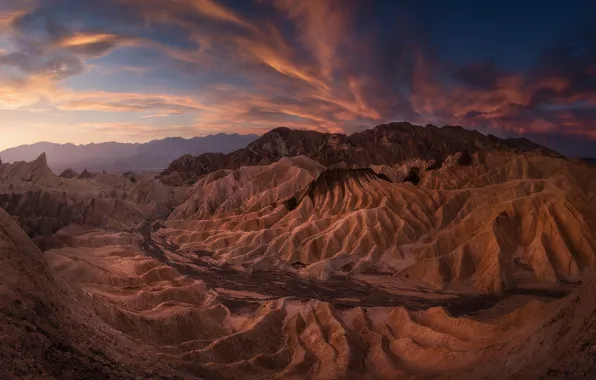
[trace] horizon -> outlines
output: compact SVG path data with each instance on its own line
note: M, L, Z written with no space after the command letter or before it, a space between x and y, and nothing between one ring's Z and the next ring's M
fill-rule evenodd
M263 135L260 135L247 133L245 134L233 132L229 133L220 133L215 133L201 136L197 135L188 137L176 136L167 136L162 138L143 141L138 141L132 142L108 140L104 141L92 141L88 143L82 143L78 144L69 142L63 143L52 141L44 140L12 146L4 147L0 144L0 152L16 148L41 144L64 145L72 145L78 147L103 144L122 144L141 145L157 141L161 141L169 139L182 139L186 141L198 138L205 138L213 136L221 135L234 136L232 135L245 136L255 136L259 137Z
M87 143L76 144L68 142L66 143L62 143L44 140L45 141L36 141L31 143L12 146L5 148L0 147L0 152L16 148L41 144L64 145L73 145L77 147L102 144L125 144L140 145L150 143L156 141L161 141L169 139L182 139L186 141L199 138L205 138L220 135L232 136L236 135L241 136L255 136L259 138L268 133L276 129L285 128L292 130L307 131L313 131L313 129L299 128L290 128L283 126L277 126L261 134L251 133L246 133L246 134L234 132L227 133L223 132L210 134L202 136L192 136L188 137L176 136L167 136L159 139L155 139L144 141L133 142L117 141L111 140L98 142L94 141ZM376 128L382 125L397 123L405 123L413 126L425 128L429 126L432 126L440 128L449 127L458 127L473 131L477 131L485 135L491 134L478 129L459 125L434 125L432 124L420 125L407 121L392 121L382 124L380 124L364 127L360 130L349 133L341 132L335 132L349 136ZM518 138L524 136L512 136L494 135L500 138ZM332 133L330 132L320 131L314 130L314 131L322 133Z
M308 131L313 129L294 128L290 128L283 126L277 126L261 134L251 133L242 133L232 132L228 133L222 132L209 134L201 136L197 135L188 137L176 136L168 136L158 139L153 139L145 141L138 141L132 142L108 140L104 141L92 141L88 143L75 144L70 142L62 143L54 141L43 140L4 148L0 144L0 152L25 146L31 146L39 144L68 145L73 145L78 147L90 145L105 144L115 143L116 144L130 144L137 145L146 144L155 141L160 141L168 139L182 139L187 141L198 138L203 138L220 135L226 135L230 136L234 135L245 136L254 136L261 137L265 134L279 128L287 128L291 130L297 130ZM354 131L351 133L347 133L337 132L348 136L372 129L384 124L379 124L377 125L369 126L358 131ZM477 129L458 125L443 125L441 126L435 126L440 128L447 127L461 127L470 130L475 130L486 135L489 135ZM419 125L406 121L392 121L385 124L396 123L406 123L415 126L422 127L426 127L433 124ZM507 137L498 136L502 138L509 138ZM317 131L323 133L329 133L327 132Z
M41 141L79 145L110 142L143 143L170 137L189 138L221 133L262 134L278 126L350 134L394 120L406 120L416 125L458 125L503 137L525 137L556 150L589 152L596 151L596 22L589 17L596 12L596 4L586 0L558 0L539 5L529 1L503 1L498 4L471 4L465 1L394 2L354 0L299 1L295 0L171 0L155 3L132 0L55 0L50 3L37 0L0 0L0 116L3 120L0 150Z

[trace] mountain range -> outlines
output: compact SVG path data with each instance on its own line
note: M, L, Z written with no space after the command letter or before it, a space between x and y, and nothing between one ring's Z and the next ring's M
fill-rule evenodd
M555 157L562 157L559 153L524 138L513 138L503 139L458 126L437 127L432 125L418 126L405 122L398 122L376 126L371 129L350 135L325 133L305 130L294 130L282 127L274 129L252 142L247 147L228 154L216 153L206 153L198 156L186 155L174 161L159 176L162 181L172 184L180 184L188 181L192 182L202 175L221 169L237 169L243 166L272 164L285 156L304 155L329 168L339 167L344 168L368 167L372 165L393 165L413 158L434 161L437 165L449 155L459 152L471 153L492 150L540 154Z
M29 145L23 145L1 151L0 158L5 162L31 161L35 159L42 153L46 152L49 168L58 173L69 168L79 172L86 169L90 171L124 172L138 170L162 169L168 166L170 162L185 154L191 154L196 155L207 152L213 152L228 153L244 147L260 136L250 134L246 135L220 133L206 136L187 139L176 137L155 140L145 143L120 143L116 142L94 143L84 145L64 144L41 142Z

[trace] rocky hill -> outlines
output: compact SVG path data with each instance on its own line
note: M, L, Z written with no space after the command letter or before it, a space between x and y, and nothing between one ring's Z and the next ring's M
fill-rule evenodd
M412 158L440 161L449 155L459 152L466 151L470 153L493 150L561 157L558 153L524 138L503 139L458 127L447 126L441 128L430 125L424 127L405 123L390 123L362 132L350 135L321 133L316 131L296 130L285 128L276 128L251 143L247 147L228 154L204 154L197 156L186 155L174 161L158 176L166 183L177 185L194 181L202 175L221 169L236 169L243 166L272 164L284 156L294 156L303 155L329 168L362 168L374 165L388 165L401 163Z

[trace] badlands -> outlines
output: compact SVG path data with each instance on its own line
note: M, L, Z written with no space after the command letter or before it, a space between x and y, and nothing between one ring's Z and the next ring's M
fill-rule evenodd
M349 136L278 128L233 153L182 157L156 177L68 171L57 177L48 167L45 154L32 162L0 163L0 378L12 379L594 379L596 367L596 167L567 158L525 139L501 139L456 127L421 127L395 122Z

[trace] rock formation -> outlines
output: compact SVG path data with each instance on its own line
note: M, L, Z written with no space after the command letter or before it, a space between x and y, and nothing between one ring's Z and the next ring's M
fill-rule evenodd
M173 203L173 195L159 180L146 178L134 184L124 177L117 175L101 174L90 176L84 174L76 178L57 177L48 167L45 155L41 155L38 159L30 163L21 162L12 164L5 164L0 167L0 206L5 210L18 219L23 229L42 246L47 244L46 240L61 229L71 224L110 229L128 229L154 217L162 216L170 210Z

